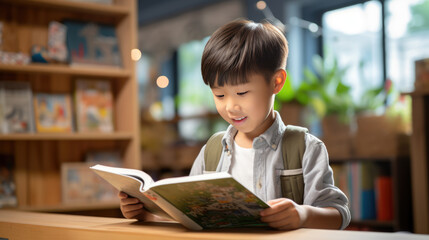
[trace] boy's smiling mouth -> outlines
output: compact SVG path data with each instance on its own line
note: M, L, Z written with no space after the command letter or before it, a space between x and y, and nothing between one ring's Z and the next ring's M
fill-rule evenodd
M244 122L245 119L246 121L247 117L240 117L238 118L231 118L234 123L238 124Z

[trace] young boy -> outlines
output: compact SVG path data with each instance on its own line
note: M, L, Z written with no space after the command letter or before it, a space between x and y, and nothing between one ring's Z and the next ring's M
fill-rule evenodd
M302 206L282 196L278 171L283 168L281 144L283 134L286 128L279 114L273 109L274 97L283 87L286 77L285 69L288 52L287 40L279 30L269 23L260 24L244 20L236 20L218 29L212 36L205 47L202 58L202 75L205 83L211 88L217 110L223 119L231 123L222 139L223 151L216 171L226 171L271 206L260 212L261 220L274 228L281 230L297 229L302 227L311 228L343 229L350 223L350 215L347 197L333 184L333 173L329 166L328 153L323 143L311 134L305 133L305 150L302 161L304 184L304 200ZM120 193L121 211L126 218L135 218L146 221L156 221L157 217L145 211L138 199L129 197L124 193ZM204 152L206 145L195 160L190 175L205 174Z

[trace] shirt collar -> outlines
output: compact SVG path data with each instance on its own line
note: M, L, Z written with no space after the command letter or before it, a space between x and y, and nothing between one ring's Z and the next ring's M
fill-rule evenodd
M280 114L276 111L274 111L275 117L273 124L263 133L259 136L254 139L253 144L253 148L260 148L265 146L269 146L272 150L276 150L279 144L286 127L281 118ZM222 144L225 150L230 150L234 140L234 137L237 133L237 129L230 125L227 129L225 134L222 140Z

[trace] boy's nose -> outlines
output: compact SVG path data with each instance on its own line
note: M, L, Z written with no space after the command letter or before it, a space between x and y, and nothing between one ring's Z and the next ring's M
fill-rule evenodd
M233 99L229 99L226 106L226 110L231 113L241 110L240 109L239 101Z

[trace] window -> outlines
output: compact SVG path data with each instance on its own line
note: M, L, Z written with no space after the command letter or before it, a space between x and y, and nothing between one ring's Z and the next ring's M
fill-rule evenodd
M386 2L386 43L387 77L391 78L401 91L408 92L414 90L414 82L415 78L414 67L414 61L429 57L429 0L390 0Z
M340 67L347 69L344 80L345 83L352 87L352 95L355 101L359 99L365 88L373 88L382 84L383 80L383 66L381 32L381 5L379 1L368 1L368 2L326 12L322 17L324 49L324 59L329 60L336 59Z
M379 86L387 79L392 80L397 90L404 92L414 91L414 64L416 60L429 57L429 8L429 0L374 0L325 12L322 16L323 34L323 50L324 58L336 58L340 66L349 68L345 80L352 88L352 95L357 102L363 91L368 88ZM386 35L383 43L383 31ZM385 50L385 56L382 55Z

